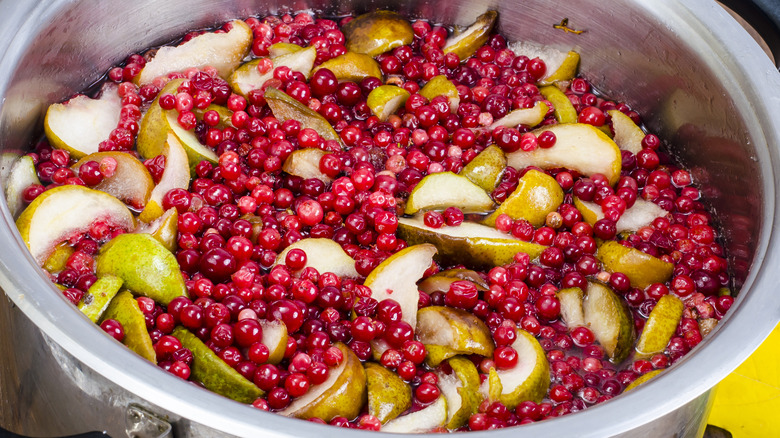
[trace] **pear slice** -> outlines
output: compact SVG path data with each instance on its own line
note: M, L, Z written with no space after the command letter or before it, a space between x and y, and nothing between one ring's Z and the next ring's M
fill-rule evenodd
M63 241L55 246L53 250L42 266L46 270L51 273L57 273L65 269L67 261L75 251L74 247L70 246L67 241Z
M327 184L333 181L331 178L320 171L319 166L321 158L327 153L317 148L305 148L295 150L288 156L283 165L282 170L291 175L299 176L304 179L316 178Z
M274 265L285 263L286 256L289 251L293 249L301 249L307 254L307 261L305 267L313 267L320 273L331 272L341 277L355 278L360 277L355 268L355 260L346 253L339 244L330 239L324 238L305 238L294 243L283 250L278 256Z
M279 320L260 320L259 322L262 328L262 338L261 342L269 349L269 356L267 362L273 364L278 364L283 360L287 345L288 335L286 324Z
M417 411L398 417L382 426L381 431L389 433L426 433L444 425L447 420L448 413L446 400L444 396L441 396L429 405Z
M459 175L464 176L487 192L489 193L493 191L500 181L506 166L506 157L502 149L493 144L487 147L475 157L460 171Z
M561 50L556 48L528 41L518 41L508 45L508 48L513 51L516 55L524 55L530 58L534 58L538 57L544 61L546 66L546 73L537 83L541 85L547 85L562 81L572 80L577 73L580 59L580 55L574 51Z
M7 177L5 191L7 204L11 213L12 217L16 217L23 210L24 206L23 191L32 184L40 184L33 160L30 156L25 155L16 160L11 168Z
M358 357L344 344L338 343L334 345L341 350L344 357L341 363L336 367L331 369L328 379L323 383L312 386L306 394L292 401L290 405L278 413L286 416L307 419L314 417L329 421L338 416L345 417L351 419L356 417L361 411L367 402L366 373Z
M329 69L340 81L346 81L359 82L368 77L375 77L381 80L383 79L382 73L379 64L373 57L355 52L348 51L344 54L324 62L314 69L313 73L320 69L325 68Z
M445 293L449 290L451 284L456 281L460 281L464 280L469 281L475 284L478 290L483 291L488 291L489 285L476 271L465 269L449 269L430 276L424 279L418 283L418 289L429 294L439 291Z
M554 178L542 172L535 170L530 170L521 177L515 190L497 209L481 222L486 225L495 226L496 217L502 214L508 214L513 220L524 219L537 228L545 224L546 218L549 213L556 211L563 201L564 194L562 188Z
M447 361L452 370L452 373L446 373L440 368L435 371L439 380L438 385L447 402L448 411L446 428L452 430L457 429L467 424L471 415L477 412L479 405L483 400L479 391L480 381L479 374L473 362L465 357L456 356Z
M478 17L473 24L460 34L454 35L447 39L443 48L444 53L455 53L462 61L471 56L483 45L487 42L490 33L497 22L498 14L496 11L492 10L486 12Z
M638 386L643 384L654 378L666 370L662 369L657 369L648 372L640 376L633 381L625 387L624 393L634 389Z
M178 113L174 110L164 110L163 116L167 122L169 128L174 134L186 153L190 168L193 169L202 161L206 160L212 163L217 163L218 157L215 152L205 145L201 144L194 132L186 130L177 121ZM164 145L161 150L161 154L166 154ZM169 165L166 161L166 167Z
M600 173L607 177L611 185L615 184L620 176L622 158L619 148L607 135L591 125L575 123L576 124L560 124L548 126L531 132L538 136L545 131L551 131L556 137L556 142L552 148L538 148L529 152L520 150L507 154L507 164L519 170L532 165L544 169L558 168L562 167L574 170L586 176Z
M190 177L190 161L188 160L187 153L175 134L173 132L169 132L167 140L164 146L163 153L166 158L166 162L164 170L159 182L154 188L144 209L139 216L140 220L148 223L162 216L164 212L163 207L163 198L170 190L179 188L186 189L189 187Z
M533 259L537 258L546 247L534 243L522 241L488 226L470 222L465 222L456 227L443 227L439 229L430 228L424 224L422 215L411 218L399 218L397 235L412 245L423 243L430 243L436 246L438 253L437 259L446 264L463 264L474 269L489 268L505 265L513 262L515 254L519 252L527 253Z
M87 316L91 321L95 322L99 321L101 317L106 310L112 300L120 290L123 282L120 278L110 275L106 275L99 278L88 290L83 296L78 305L79 310Z
M198 120L203 120L205 113L210 111L214 111L219 115L219 120L215 127L219 129L223 129L227 127L231 127L235 128L232 123L232 118L233 112L226 107L221 105L214 104L210 104L204 109L200 109L194 106L192 110Z
M621 233L626 231L635 232L643 227L651 225L656 218L666 216L668 212L656 204L637 197L634 204L623 213L616 224L616 232ZM604 218L603 211L599 205L593 202L584 201L575 196L573 200L575 207L579 210L583 217L584 221L592 225L599 220Z
M556 295L560 303L561 315L562 320L570 330L580 326L586 326L584 315L583 306L584 293L581 288L574 287L559 290Z
M673 295L665 295L660 298L650 314L644 326L636 346L637 358L647 358L657 353L663 352L674 334L681 319L685 308L684 304L680 299Z
M119 122L122 103L115 86L105 87L99 99L92 99L83 95L79 95L63 103L53 104L48 107L44 122L45 135L53 147L68 151L73 158L80 158L91 153L98 152L99 144L108 138L110 134L117 126Z
M471 313L461 309L441 306L430 306L420 309L417 313L417 322L416 333L418 340L427 346L434 345L445 347L459 354L476 354L487 357L491 357L495 348L490 331L483 321Z
M633 348L635 337L633 318L620 297L613 292L610 288L600 283L589 282L583 305L584 320L587 326L593 333L595 337L613 363L620 363L627 357Z
M126 291L121 291L110 302L107 308L103 314L102 321L109 319L117 320L122 326L125 334L122 343L145 359L156 364L156 355L151 338L147 330L145 319L144 315L138 306L137 302L130 292Z
M409 21L396 12L384 10L377 10L358 16L342 27L342 31L345 37L347 51L364 54L373 57L412 42L414 37L414 32Z
M265 98L275 117L281 122L288 120L298 120L302 126L314 129L320 136L323 140L334 140L343 146L343 142L338 134L323 116L309 108L287 94L273 87L268 87L265 92Z
M149 234L157 240L167 249L175 254L177 248L178 228L178 212L176 208L170 208L160 217L149 223L140 223L133 233L142 233Z
M457 111L460 101L460 95L454 83L448 79L446 75L439 75L434 77L424 85L422 89L420 89L419 94L430 101L436 97L442 95L448 98L451 112L454 113Z
M645 134L630 117L616 109L606 111L611 118L612 128L614 132L614 140L620 149L628 151L635 154L643 149L642 144Z
M147 234L121 234L110 241L102 247L96 259L96 274L99 278L104 275L113 275L122 279L126 288L137 294L151 298L160 303L166 305L179 296L188 296L187 291L176 257L153 237Z
M627 247L615 241L605 241L599 247L596 255L603 265L605 270L612 272L621 272L629 278L631 286L643 289L653 283L664 283L670 279L673 273L674 265L637 249Z
M578 115L576 110L567 96L556 85L548 85L539 88L540 93L553 105L554 111L554 115L558 123L576 123L578 119Z
M126 152L113 151L109 152L98 152L90 154L82 158L71 167L77 173L80 166L89 161L94 161L98 163L106 159L113 159L117 163L115 173L91 188L103 191L121 200L133 209L139 211L143 209L151 195L154 185L152 178L148 170L138 159Z
M435 210L455 206L467 213L483 213L492 210L495 205L492 200L482 188L472 182L467 178L451 172L440 172L427 175L413 189L407 201L404 213L410 215L420 211Z
M279 42L271 45L268 49L270 58L274 58L303 50L304 48L301 46L296 44L290 43Z
M431 344L426 346L426 354L425 363L428 367L433 368L437 367L443 362L459 355L459 352L446 346L436 345Z
M383 366L372 362L365 362L364 366L366 374L368 406L368 414L373 415L383 424L397 417L411 407L412 403L412 390L410 386L394 372L389 370Z
M248 62L239 67L231 76L229 80L230 86L235 92L244 96L248 95L250 91L261 88L265 82L273 77L273 73L276 68L282 67L286 67L293 71L302 73L307 79L310 75L317 55L315 46L311 46L307 48L292 52L273 58L272 57L273 67L267 72L262 74L256 69L261 59L256 59Z
M417 313L419 294L416 283L431 265L436 249L432 244L419 244L410 246L394 254L382 262L370 272L363 284L371 289L371 297L380 302L386 299L392 299L399 303L402 311L402 320L410 325L414 329L417 325Z
M524 401L532 401L539 403L546 395L550 382L550 368L545 352L535 337L523 329L517 329L517 336L511 347L515 349L518 355L518 362L513 368L504 370L490 369L488 377L482 384L480 389L483 395L491 401L500 401L511 410Z
M544 119L549 109L548 105L541 101L537 101L532 108L525 108L515 109L490 125L487 129L491 131L499 126L514 128L520 125L531 127L539 125Z
M136 147L140 156L147 159L156 157L158 155L162 154L162 150L171 129L159 103L160 97L166 94L171 94L175 96L180 85L187 80L183 78L178 78L167 82L150 105L146 112L142 116L136 141Z
M205 32L178 46L166 46L159 48L154 56L144 67L134 80L135 84L142 85L152 82L156 77L164 76L170 73L183 71L190 68L201 69L208 66L216 68L220 77L226 79L247 55L254 39L252 31L246 23L240 20L233 20L231 29L226 33Z
M381 85L372 90L369 94L366 102L371 111L381 121L386 121L389 116L395 114L399 108L405 104L410 95L408 91L403 88L393 85Z
M65 185L48 190L37 197L22 213L16 221L21 236L37 263L41 266L59 243L69 238L88 231L93 222L101 221L123 230L129 230L135 227L133 215L123 202L103 192L76 185Z
M178 339L184 347L190 350L193 355L193 361L191 367L191 378L198 382L211 391L242 403L248 404L263 396L264 392L253 383L247 379L226 363L196 336L180 325L173 330L172 335Z

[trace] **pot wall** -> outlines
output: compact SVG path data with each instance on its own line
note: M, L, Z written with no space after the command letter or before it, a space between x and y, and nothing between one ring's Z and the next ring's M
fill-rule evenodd
M492 1L391 2L387 1L342 1L330 6L320 1L288 1L269 6L249 1L218 2L205 0L155 2L87 1L76 3L56 1L31 3L0 1L0 37L4 41L0 69L0 151L10 158L31 146L48 103L59 101L88 86L129 53L168 41L186 31L253 14L311 8L336 14L390 7L414 17L427 17L437 21L466 24L490 7L500 10L500 29L511 40L528 40L575 48L582 54L581 71L609 96L626 101L648 118L648 127L673 143L679 158L692 172L728 231L726 243L742 293L723 324L672 371L617 400L554 421L489 433L489 437L562 435L576 431L579 436L626 436L659 435L698 436L708 407L708 389L738 365L766 337L780 316L780 308L771 293L779 275L760 266L780 263L772 238L776 208L773 163L778 164L777 147L780 129L772 117L780 111L780 102L764 91L780 89L777 71L745 32L715 4L704 0L682 2L641 0L557 2L533 0L515 3ZM9 299L0 303L0 348L17 353L0 356L0 424L23 433L41 436L107 430L115 438L123 435L127 407L136 404L171 421L176 436L214 436L213 426L234 435L314 436L359 434L270 415L208 393L159 370L112 341L62 299L28 255L3 202L0 232L0 283ZM575 35L552 28L564 18L586 33Z

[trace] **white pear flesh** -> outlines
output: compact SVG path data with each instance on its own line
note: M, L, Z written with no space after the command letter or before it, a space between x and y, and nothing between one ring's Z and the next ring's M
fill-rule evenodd
M457 207L466 212L487 212L493 209L495 204L485 191L465 177L451 172L441 172L428 175L421 180L412 191L407 201L405 214L411 215L419 211L443 209L450 207Z
M258 62L252 60L238 68L231 76L229 81L233 89L240 94L245 96L252 90L261 88L265 82L273 77L273 73L275 69L283 66L288 68L292 71L301 73L307 78L310 76L317 54L315 46L311 47L276 57L271 59L273 63L273 67L267 72L262 74L258 71L257 66Z
M612 120L612 127L614 134L614 140L620 149L628 151L635 154L643 149L642 144L645 134L631 118L619 110L615 109L606 111Z
M12 166L6 181L6 186L5 191L7 203L12 216L15 217L23 210L24 205L23 194L25 189L33 184L40 184L34 164L33 159L26 155L20 157Z
M616 224L616 232L619 233L627 231L634 232L643 227L651 225L656 218L667 216L668 212L653 202L638 198L633 205L624 212L618 220ZM604 217L602 208L596 203L575 198L575 206L579 208L586 222L593 224ZM587 213L588 217L584 217Z
M188 189L190 180L190 168L187 153L175 134L169 131L167 140L163 148L163 154L166 158L165 167L159 182L153 189L145 209L141 213L139 219L145 222L150 222L158 218L164 213L163 206L163 198L169 191L177 188Z
M355 260L347 254L339 244L330 239L324 238L305 238L287 247L278 255L273 265L284 264L287 254L293 249L302 249L308 258L304 267L311 267L317 270L321 274L326 272L330 272L342 277L356 278L360 276L356 270L355 265Z
M426 433L438 427L443 426L446 421L448 413L446 398L441 396L428 406L420 410L396 418L390 421L381 427L381 432L396 433Z

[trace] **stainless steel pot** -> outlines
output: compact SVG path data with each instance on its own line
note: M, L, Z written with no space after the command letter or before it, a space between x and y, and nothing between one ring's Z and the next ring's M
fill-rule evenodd
M0 98L0 150L7 159L24 151L41 132L40 123L47 104L58 101L98 80L102 73L133 51L165 42L190 29L207 27L236 16L311 8L333 14L389 7L414 16L445 22L467 24L489 7L500 10L500 28L509 39L576 47L582 53L582 71L606 94L626 101L647 117L647 126L671 142L680 161L690 168L727 232L727 245L740 293L731 313L694 352L651 383L609 402L563 418L516 428L469 435L474 437L567 436L700 436L709 406L710 389L758 346L780 319L780 304L775 296L780 256L775 222L780 138L780 75L748 35L716 3L705 0L581 0L576 2L471 0L413 1L286 1L266 3L245 0L127 1L110 0L21 2L6 0L0 2ZM61 298L27 252L5 204L1 202L0 255L0 283L7 298L0 301L0 425L26 435L47 436L106 430L112 437L193 436L364 436L363 432L325 427L258 411L195 387L162 371L115 343ZM552 28L564 18L586 33L575 35Z

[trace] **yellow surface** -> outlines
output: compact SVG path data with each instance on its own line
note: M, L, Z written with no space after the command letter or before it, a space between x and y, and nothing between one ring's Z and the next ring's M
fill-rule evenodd
M780 436L780 364L780 325L778 325L767 339L752 356L718 385L715 392L715 399L708 423L725 429L732 433L733 438L759 438Z

